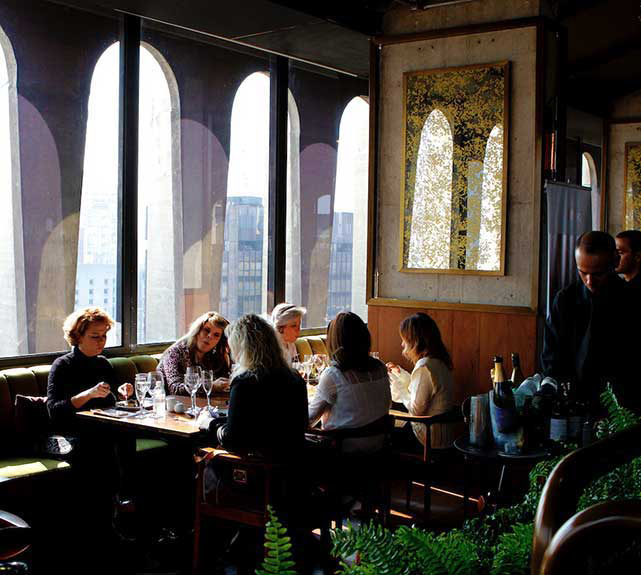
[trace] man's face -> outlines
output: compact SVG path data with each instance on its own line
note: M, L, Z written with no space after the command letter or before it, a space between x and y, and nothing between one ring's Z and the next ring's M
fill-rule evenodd
M617 252L620 258L619 263L615 271L622 274L633 274L638 270L640 253L636 253L631 250L629 240L625 238L615 238Z
M593 254L589 254L578 248L575 253L576 262L579 275L585 286L593 293L598 293L608 281L608 277L611 275L613 268L612 256L603 253Z

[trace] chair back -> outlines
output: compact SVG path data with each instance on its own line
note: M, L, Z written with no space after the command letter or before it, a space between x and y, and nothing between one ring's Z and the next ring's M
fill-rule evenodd
M577 526L572 524L573 516L576 512L578 500L585 487L594 479L601 476L641 455L641 423L588 446L571 452L558 463L548 478L542 492L535 517L531 569L531 574L550 573L549 568L555 561L551 556L558 544L552 545L553 539L558 535L565 538L569 537L567 530L573 527L580 527L580 531L586 531L585 525L592 520L590 515L584 515L584 521L579 518ZM601 516L594 528L606 523ZM571 537L576 541L576 534Z

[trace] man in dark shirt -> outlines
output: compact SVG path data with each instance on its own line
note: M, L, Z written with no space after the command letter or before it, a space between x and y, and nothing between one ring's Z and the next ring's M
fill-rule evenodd
M641 289L641 231L637 230L627 230L619 233L615 238L617 254L619 255L619 262L615 271L622 275L626 282L628 288Z
M587 402L591 411L599 411L599 396L607 382L611 382L620 400L625 404L636 407L633 393L625 394L627 383L626 373L632 358L628 352L631 339L628 334L630 326L626 320L628 293L623 280L615 274L617 260L615 241L608 233L597 231L584 233L577 241L575 255L579 280L560 290L555 298L546 324L541 362L544 373L560 381L570 381L574 388L577 399Z

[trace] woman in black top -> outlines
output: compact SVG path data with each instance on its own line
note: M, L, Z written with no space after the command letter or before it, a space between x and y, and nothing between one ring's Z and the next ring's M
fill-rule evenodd
M200 425L216 431L217 439L224 448L229 450L259 453L270 457L289 456L304 446L304 436L308 421L307 414L307 396L305 384L298 373L289 368L284 358L274 329L265 319L253 314L247 314L226 328L231 352L237 363L231 381L230 401L227 420L214 420L206 413L201 416Z
M74 427L74 417L75 411L113 406L116 400L116 393L129 397L134 388L129 382L119 386L115 371L106 358L101 355L106 343L106 334L115 323L102 308L90 307L75 312L68 316L63 325L64 337L72 347L72 351L54 361L49 373L47 393L47 408L54 427L61 430L67 430Z

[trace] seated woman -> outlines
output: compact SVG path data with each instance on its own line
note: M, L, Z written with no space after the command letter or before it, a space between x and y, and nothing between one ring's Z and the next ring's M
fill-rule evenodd
M403 355L415 365L411 375L400 367L392 363L387 364L392 382L392 397L395 402L402 403L412 415L435 415L445 412L454 407L454 394L452 374L453 366L450 356L442 340L438 326L432 318L424 313L417 313L404 319L400 325L400 333ZM455 427L447 424L434 424L431 430L431 448L445 448L452 446L456 433ZM413 423L413 432L421 443L425 445L425 426L419 423Z
M227 340L224 331L229 322L216 312L210 311L200 316L193 321L187 333L164 352L161 358L157 368L163 375L169 394L188 394L184 387L184 376L188 367L195 367L199 366L204 369L213 371L214 381L213 392L220 392L229 390L229 376L231 368L231 362Z
M54 361L49 373L47 392L47 406L51 421L56 428L64 430L74 427L74 414L81 409L112 407L116 402L116 391L127 398L133 391L132 383L125 383L120 386L114 369L105 357L101 355L106 343L106 335L114 323L106 311L97 307L87 307L71 314L64 320L63 329L65 339L72 347L72 351Z
M72 351L54 361L49 373L47 391L47 407L53 428L59 432L73 434L76 438L72 454L75 469L86 476L86 484L92 484L92 516L100 527L105 525L113 510L114 500L121 510L131 507L130 494L123 491L132 483L126 480L126 470L132 468L130 462L135 453L135 439L131 437L115 437L109 434L97 433L79 425L75 417L77 411L98 408L112 407L115 403L117 392L126 397L133 393L132 383L119 384L115 370L104 356L100 355L106 345L106 334L115 323L105 310L95 307L88 307L70 314L65 320L63 326L64 337L72 347Z
M280 343L287 363L291 366L297 355L295 343L300 334L302 318L306 313L306 308L287 303L281 303L274 307L272 314L272 322L278 334Z
M277 458L281 455L289 457L304 446L304 434L307 427L307 402L306 387L300 375L291 369L284 360L276 333L268 321L254 314L247 314L228 326L227 331L231 352L236 361L236 367L231 380L230 399L227 418L212 419L207 413L200 415L199 424L202 429L215 430L218 441L227 450L257 453Z
M315 396L309 407L310 426L321 420L324 429L359 428L375 421L387 414L391 404L390 383L385 365L377 359L370 357L371 337L367 327L358 315L351 312L341 312L329 324L327 332L327 348L333 364L322 372ZM347 452L370 452L381 448L382 437L346 439L342 448Z

